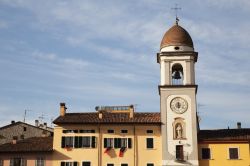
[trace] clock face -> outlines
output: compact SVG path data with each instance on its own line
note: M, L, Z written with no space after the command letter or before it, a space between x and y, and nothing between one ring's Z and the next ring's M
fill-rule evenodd
M172 110L173 111L176 113L180 114L184 113L187 109L188 108L188 104L186 100L180 97L177 97L173 99L172 100L170 104L170 107Z

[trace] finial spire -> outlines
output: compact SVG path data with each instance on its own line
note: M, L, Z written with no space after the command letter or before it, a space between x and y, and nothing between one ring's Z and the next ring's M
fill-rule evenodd
M180 6L179 8L177 3L176 5L175 3L175 7L170 9L175 10L176 18L176 24L177 26L179 21L178 14L178 10L181 10Z

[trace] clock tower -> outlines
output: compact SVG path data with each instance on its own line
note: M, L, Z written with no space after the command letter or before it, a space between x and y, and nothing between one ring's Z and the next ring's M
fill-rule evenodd
M195 83L195 63L197 62L198 54L194 49L193 43L192 39L187 31L179 25L177 20L175 25L170 28L165 34L161 42L160 51L157 55L157 61L160 65L160 83L159 87L161 116L162 126L162 157L164 166L168 166L191 165L198 166L198 156L197 133L198 127L196 105L197 105L196 100L197 85Z

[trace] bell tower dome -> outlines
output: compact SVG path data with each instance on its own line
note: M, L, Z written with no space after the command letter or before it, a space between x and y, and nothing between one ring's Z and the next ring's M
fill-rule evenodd
M160 49L161 52L172 51L194 51L193 42L191 37L187 31L179 25L178 26L178 22L176 22L176 24L169 29L165 34L161 42Z
M161 76L159 88L162 129L162 150L163 166L170 166L191 165L198 166L198 156L197 133L198 127L196 107L196 98L197 86L195 83L195 63L197 62L198 54L194 49L193 40L187 31L178 24L178 18L176 24L169 29L163 36L160 46L160 50L157 54L157 61L160 65L160 70Z

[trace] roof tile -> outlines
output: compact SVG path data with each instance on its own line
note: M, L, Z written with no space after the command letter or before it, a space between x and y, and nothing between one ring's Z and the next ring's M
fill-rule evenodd
M76 123L81 124L94 124L99 123L103 124L114 123L122 123L141 124L161 124L161 122L160 113L153 112L143 113L142 112L138 113L134 113L134 117L132 118L129 117L129 113L109 113L107 112L103 113L103 117L100 119L98 115L98 112L92 112L90 113L66 113L65 116L60 116L56 119L54 121L55 124L60 124L67 123L67 124L71 123L76 124Z
M17 143L16 144L8 143L0 145L0 153L13 152L48 152L53 151L53 137L33 137L26 139L17 141Z

